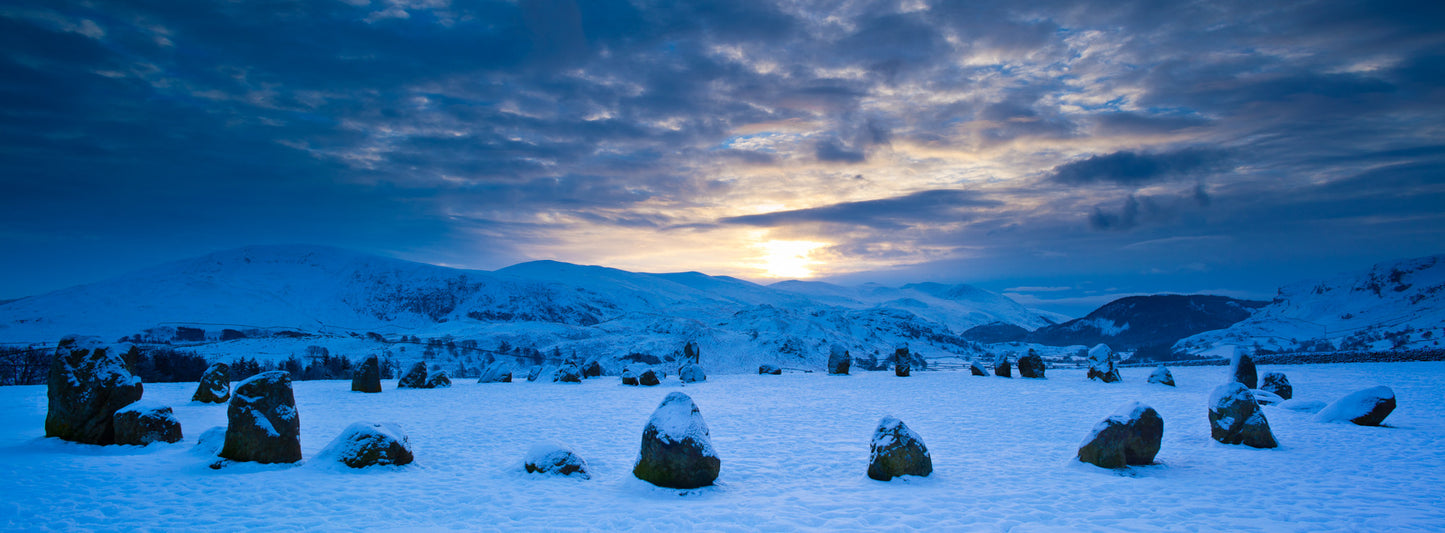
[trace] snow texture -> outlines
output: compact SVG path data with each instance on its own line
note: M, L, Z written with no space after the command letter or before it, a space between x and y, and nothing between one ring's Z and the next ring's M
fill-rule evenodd
M922 372L905 381L883 372L860 372L848 379L796 372L779 376L719 375L686 390L707 412L713 445L728 459L715 486L685 492L657 488L632 476L640 423L667 392L683 389L675 380L657 389L622 387L614 379L590 380L575 386L523 382L502 386L464 382L434 391L387 390L384 394L351 394L349 381L300 381L293 384L301 421L301 447L308 460L355 420L395 420L405 427L418 457L403 469L335 469L309 460L304 465L239 463L218 471L205 468L214 459L193 455L197 431L179 443L136 447L98 447L43 438L45 386L0 386L0 530L112 530L125 527L165 531L298 530L608 530L847 531L874 530L983 531L1437 531L1445 521L1445 405L1445 362L1285 366L1303 401L1329 400L1384 382L1404 400L1388 420L1393 429L1314 423L1308 413L1263 406L1284 446L1266 453L1213 442L1203 409L1222 367L1176 367L1177 389L1147 384L1150 368L1121 368L1125 381L1110 387L1089 386L1081 369L1058 368L1051 380L978 380L962 372ZM1170 423L1155 463L1121 475L1074 461L1078 442L1104 414L1131 400L1145 401ZM930 477L882 484L866 478L869 436L881 416L894 413L927 438L935 469ZM526 475L519 460L535 441L564 439L589 461L593 478L587 482ZM225 406L188 403L196 383L147 383L146 399L170 405L185 428L225 426Z

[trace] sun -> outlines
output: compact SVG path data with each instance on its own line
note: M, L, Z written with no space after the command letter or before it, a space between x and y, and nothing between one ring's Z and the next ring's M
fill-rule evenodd
M810 257L814 251L828 245L827 243L808 241L770 240L756 245L764 251L760 261L764 276L771 278L803 279L812 277L814 273L811 267L821 262Z

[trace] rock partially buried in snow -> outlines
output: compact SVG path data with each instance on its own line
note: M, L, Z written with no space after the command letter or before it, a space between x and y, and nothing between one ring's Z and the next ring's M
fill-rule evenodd
M1151 383L1166 385L1172 387L1176 386L1174 379L1168 368L1163 365L1159 365L1150 375L1147 381Z
M373 355L368 357L355 369L352 380L351 391L367 393L378 393L382 392L379 361L377 356Z
M224 363L214 363L205 370L199 380L197 388L190 401L206 403L225 403L230 398L230 387L229 366Z
M224 444L227 428L224 426L216 426L208 429L199 436L196 443L192 448L190 453L205 457L215 457L219 452Z
M532 446L529 450L524 462L524 468L529 473L537 473L567 476L576 475L582 479L590 479L587 463L570 449L555 443L540 443Z
M1077 460L1101 467L1114 469L1132 466L1152 464L1160 448L1164 424L1162 418L1153 408L1136 401L1125 405L1109 417L1097 424L1078 450Z
M513 381L513 372L511 366L504 362L496 362L491 365L483 372L477 383L509 383Z
M1250 356L1241 352L1236 352L1231 356L1230 367L1230 379L1243 384L1250 389L1254 389L1258 388L1258 379L1255 365Z
M699 364L693 363L682 367L679 372L679 377L682 382L689 383L702 382L706 380L706 375L702 367Z
M397 388L426 388L426 383L428 376L427 367L425 361L418 361L410 367L408 371L398 381Z
M851 366L851 357L847 349L839 344L832 344L830 347L830 353L827 365L828 373L832 375L845 375L849 374Z
M1278 372L1267 372L1263 377L1263 381L1259 388L1274 394L1285 400L1292 399L1292 387L1288 379L1285 374Z
M758 374L765 375L780 375L782 372L781 368L771 364L762 364L758 370Z
M929 476L932 471L931 457L923 441L900 420L891 416L886 416L880 422L870 443L870 460L867 472L869 478L882 481L889 481L894 477L907 475L920 476Z
M1379 426L1396 407L1396 399L1392 389L1385 386L1378 386L1352 393L1328 405L1315 415L1314 420L1320 422L1349 422L1363 426Z
M141 380L129 371L120 355L111 353L93 339L66 338L59 343L53 355L48 377L48 408L45 423L45 436L81 443L105 445L115 443L114 418L116 411L141 399L143 388Z
M356 422L344 429L341 434L319 452L313 460L339 462L351 468L362 468L381 465L404 465L413 462L414 456L409 444L409 439L397 424L389 423Z
M171 407L158 404L141 399L115 412L115 444L144 446L156 442L174 443L182 440L182 430L180 422L175 418Z
M1086 376L1092 380L1097 380L1107 383L1120 382L1121 378L1116 368L1112 349L1104 344L1099 344L1089 350L1088 355L1089 368Z
M970 361L970 371L973 376L987 376L989 375L984 365L980 362L976 360Z
M624 369L621 375L621 381L623 385L639 386L639 381L637 375L632 369Z
M433 389L436 388L446 388L451 386L451 382L447 372L443 370L438 370L428 374L423 388Z
M653 369L646 369L638 377L638 384L642 386L655 386L660 384L660 379L657 372Z
M994 360L994 375L1000 377L1011 378L1012 376L1011 365L1007 354L999 353Z
M228 425L224 444L219 456L228 460L266 463L292 463L302 459L299 439L300 425L289 373L284 371L272 371L258 374L240 383L235 389L228 408Z
M633 471L637 478L662 487L687 489L712 485L720 471L720 461L711 444L709 432L699 410L690 397L677 391L667 395L651 416L643 432L639 457Z
M1030 349L1027 354L1017 359L1017 367L1020 377L1041 379L1045 379L1045 365L1041 357L1034 350Z
M1240 382L1232 381L1214 389L1210 395L1208 415L1211 427L1211 438L1225 444L1242 444L1257 448L1274 448L1278 446L1263 412L1251 391Z

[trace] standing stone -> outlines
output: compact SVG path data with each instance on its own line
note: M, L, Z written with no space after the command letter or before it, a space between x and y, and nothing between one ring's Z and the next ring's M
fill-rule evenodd
M781 368L771 364L764 364L759 366L758 372L759 374L770 375L780 375L782 372Z
M931 456L921 439L900 420L891 416L886 416L880 422L870 443L870 461L867 472L868 477L880 481L889 481L894 477L906 475L927 476L932 472Z
M895 349L893 356L895 375L899 377L906 377L910 376L911 370L911 355L907 344L900 344Z
M700 364L700 351L698 345L692 341L688 341L684 347L683 361L686 365L688 363L695 364Z
M398 425L390 423L356 422L344 429L342 433L318 453L312 461L326 461L339 462L351 468L363 468L380 465L403 465L413 463L414 457L408 438Z
M597 360L592 360L583 367L582 374L584 378L589 378L604 376L604 369Z
M1104 344L1099 344L1089 350L1088 355L1089 367L1087 377L1092 380L1099 380L1105 383L1112 383L1121 381L1121 377L1115 367L1112 349Z
M230 383L229 368L227 364L218 362L211 365L205 370L199 380L198 386L191 401L206 403L223 403L229 400L230 392Z
M448 373L444 370L438 370L428 374L425 382L423 388L431 389L436 388L446 388L451 386L451 382Z
M976 360L972 360L969 365L971 374L974 376L985 376L985 377L989 375L984 365L980 362Z
M398 382L397 388L426 388L426 382L428 377L427 366L424 361L418 361L410 367Z
M1045 379L1045 365L1041 357L1031 348L1027 354L1018 359L1017 364L1019 375L1024 378L1030 378Z
M356 392L371 393L378 393L382 392L382 388L380 377L379 361L377 356L371 355L364 360L354 371L351 390Z
M651 416L643 432L639 457L633 471L636 477L658 486L670 488L689 489L713 484L720 471L720 461L711 444L709 432L698 408L689 396L678 392L674 392L667 395Z
M1109 417L1097 424L1078 450L1077 460L1101 467L1115 469L1133 465L1147 465L1152 463L1160 448L1164 424L1162 418L1153 408L1136 401L1125 405Z
M1270 392L1285 400L1292 399L1292 387L1288 379L1285 374L1278 372L1268 372L1264 375L1260 389Z
M1152 372L1147 381L1151 383L1166 385L1171 387L1176 386L1172 373L1165 366L1161 364Z
M689 364L682 367L679 372L679 377L682 382L687 383L701 382L706 380L706 375L701 365L695 363Z
M228 408L228 425L224 444L218 456L235 461L249 461L263 463L293 463L302 459L299 439L300 425L289 373L284 371L263 372L243 381L236 387ZM222 463L217 463L212 468L219 468Z
M646 369L638 377L638 384L642 386L655 386L660 384L660 380L657 372L653 369Z
M1314 420L1321 422L1349 422L1363 426L1378 426L1396 408L1396 399L1392 389L1385 386L1379 386L1352 393L1326 406L1316 414Z
M630 368L624 370L621 375L621 381L623 385L639 386L639 379L635 372Z
M567 363L557 369L553 377L553 382L572 383L581 383L582 379L582 373L580 368L576 364Z
M1274 448L1279 445L1272 433L1267 420L1255 397L1245 385L1235 380L1214 389L1210 397L1208 415L1211 427L1211 438L1225 444L1242 444L1257 448Z
M1011 378L1011 364L1010 364L1007 353L1001 353L996 356L994 363L994 375L1000 377Z
M504 362L498 361L488 367L479 378L478 383L509 383L513 381L513 372L510 365Z
M847 349L840 344L834 344L830 345L830 353L827 365L827 370L830 375L846 375L850 373L852 359Z
M122 408L114 414L115 444L144 446L155 442L173 443L182 440L182 428L170 407L153 403L142 399Z
M1258 381L1256 367L1249 355L1236 351L1231 358L1230 367L1230 375L1233 380L1243 384L1250 389L1258 388Z
M141 380L130 372L120 354L112 354L93 339L79 340L67 337L59 343L53 355L47 381L48 408L45 423L45 436L89 444L111 444L115 442L114 417L117 410L140 399L144 390Z
M532 446L528 452L524 461L525 472L569 476L575 474L582 479L590 479L587 462L569 448L555 443L540 443Z

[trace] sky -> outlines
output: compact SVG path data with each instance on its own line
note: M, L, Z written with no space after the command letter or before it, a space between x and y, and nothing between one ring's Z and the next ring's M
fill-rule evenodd
M894 284L922 281L976 284L1032 306L1077 315L1119 296L1156 292L1207 293L1268 299L1281 284L1445 250L1445 2L819 1L579 1L317 0L256 2L7 0L0 13L0 300L37 294L170 261L253 244L310 243L456 267L492 270L522 261L548 259L650 272L697 271L766 283L791 278Z

